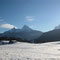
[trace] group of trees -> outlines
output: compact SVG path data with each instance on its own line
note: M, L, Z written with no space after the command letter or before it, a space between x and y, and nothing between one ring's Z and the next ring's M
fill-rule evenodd
M4 39L4 41L9 41L9 44L17 42L17 41L22 42L29 42L30 44L30 41L22 39L17 37L16 39L16 37L12 37L2 36L1 38L0 36L0 41L1 43Z

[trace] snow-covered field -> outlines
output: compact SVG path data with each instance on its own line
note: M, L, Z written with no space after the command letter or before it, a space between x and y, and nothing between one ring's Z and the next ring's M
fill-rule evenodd
M41 44L34 44L26 43L18 42L14 44L4 45L0 45L0 60L60 60L60 42L53 42Z

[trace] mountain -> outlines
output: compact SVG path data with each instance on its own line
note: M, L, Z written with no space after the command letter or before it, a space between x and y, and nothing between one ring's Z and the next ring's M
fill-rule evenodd
M56 29L60 29L60 25L59 25L54 28Z
M33 30L26 25L24 25L21 30L27 32L29 32Z
M48 42L56 41L60 41L60 29L54 29L54 30L47 32L43 33L35 42L39 43Z
M6 33L17 33L21 31L20 29L16 29L15 27L10 30L3 32Z
M21 28L23 29L18 29L14 28L8 31L4 32L2 36L11 37L21 38L32 42L34 40L41 36L43 32L34 30L30 28L26 25L25 25Z

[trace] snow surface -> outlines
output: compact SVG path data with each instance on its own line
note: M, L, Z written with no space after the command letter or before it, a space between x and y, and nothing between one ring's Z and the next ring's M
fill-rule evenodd
M53 42L40 44L36 44L26 43L18 42L14 44L11 44L7 45L9 44L5 45L0 45L0 60L60 60L60 42Z

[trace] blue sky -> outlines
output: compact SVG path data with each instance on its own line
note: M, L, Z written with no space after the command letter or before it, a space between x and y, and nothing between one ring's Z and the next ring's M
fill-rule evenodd
M27 25L33 29L36 30L43 31L44 32L54 29L54 27L60 24L60 0L0 0L0 32L3 32L10 29L14 27L21 29L23 25Z

